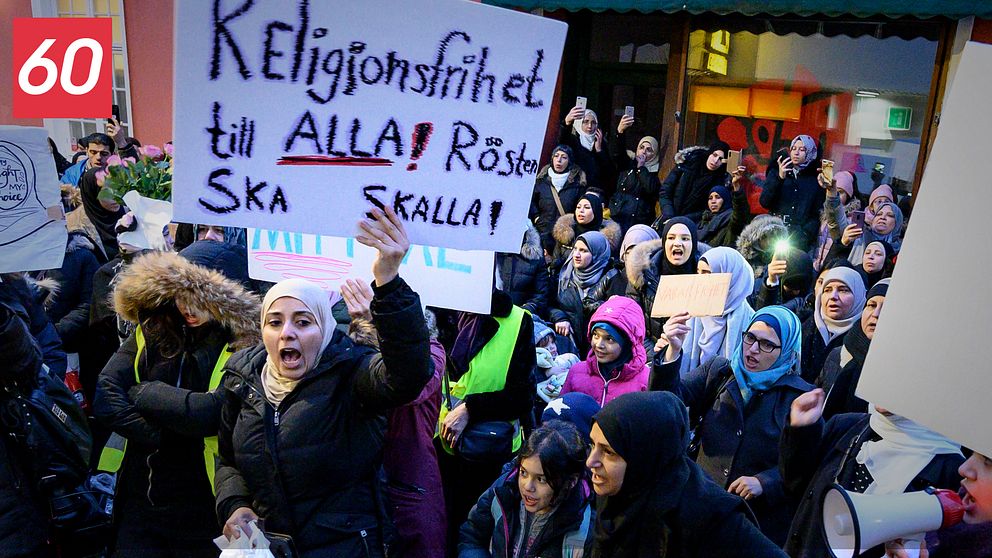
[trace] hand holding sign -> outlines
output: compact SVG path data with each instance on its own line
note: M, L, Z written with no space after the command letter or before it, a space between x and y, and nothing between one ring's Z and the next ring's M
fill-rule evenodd
M675 316L685 312L690 316L718 316L723 314L731 280L731 273L700 274L665 276L660 278L651 313L651 317L662 317Z
M664 336L668 343L665 358L666 361L673 361L680 353L686 337L690 330L687 324L691 317L688 312L683 312L673 316L665 323L664 330ZM660 348L656 346L656 352Z

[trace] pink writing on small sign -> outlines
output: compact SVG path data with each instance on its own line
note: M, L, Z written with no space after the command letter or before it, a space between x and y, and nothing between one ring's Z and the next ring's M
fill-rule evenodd
M651 312L651 317L669 317L682 312L687 312L692 316L717 316L723 314L731 280L731 273L714 273L709 274L675 275L661 277Z

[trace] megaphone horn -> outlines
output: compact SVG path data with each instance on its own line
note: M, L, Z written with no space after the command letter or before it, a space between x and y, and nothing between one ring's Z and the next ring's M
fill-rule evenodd
M914 538L918 540L927 532L956 525L963 519L964 507L959 496L952 491L941 489L890 495L866 495L849 492L836 483L824 492L822 499L822 528L827 544L835 558L852 558L879 544L901 538Z

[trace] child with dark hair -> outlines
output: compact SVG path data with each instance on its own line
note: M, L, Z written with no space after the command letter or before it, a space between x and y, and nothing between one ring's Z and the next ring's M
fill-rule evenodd
M585 474L586 441L573 424L559 420L550 420L534 431L509 469L480 498L460 531L458 553L461 558L487 557L502 558L530 556L570 556L583 549L591 523L590 488Z

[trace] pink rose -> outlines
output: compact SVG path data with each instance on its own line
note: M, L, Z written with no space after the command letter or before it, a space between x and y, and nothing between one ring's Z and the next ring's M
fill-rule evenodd
M115 153L107 158L105 162L106 166L119 166L123 164L123 162L120 156Z
M171 143L166 143L163 148L165 153L169 156L172 157L174 153L174 145L170 142Z
M95 176L98 186L103 187L106 177L108 173L104 170L100 170L96 172Z
M164 153L161 149L154 145L149 145L139 149L139 153L145 156L152 158L156 158L160 157Z

